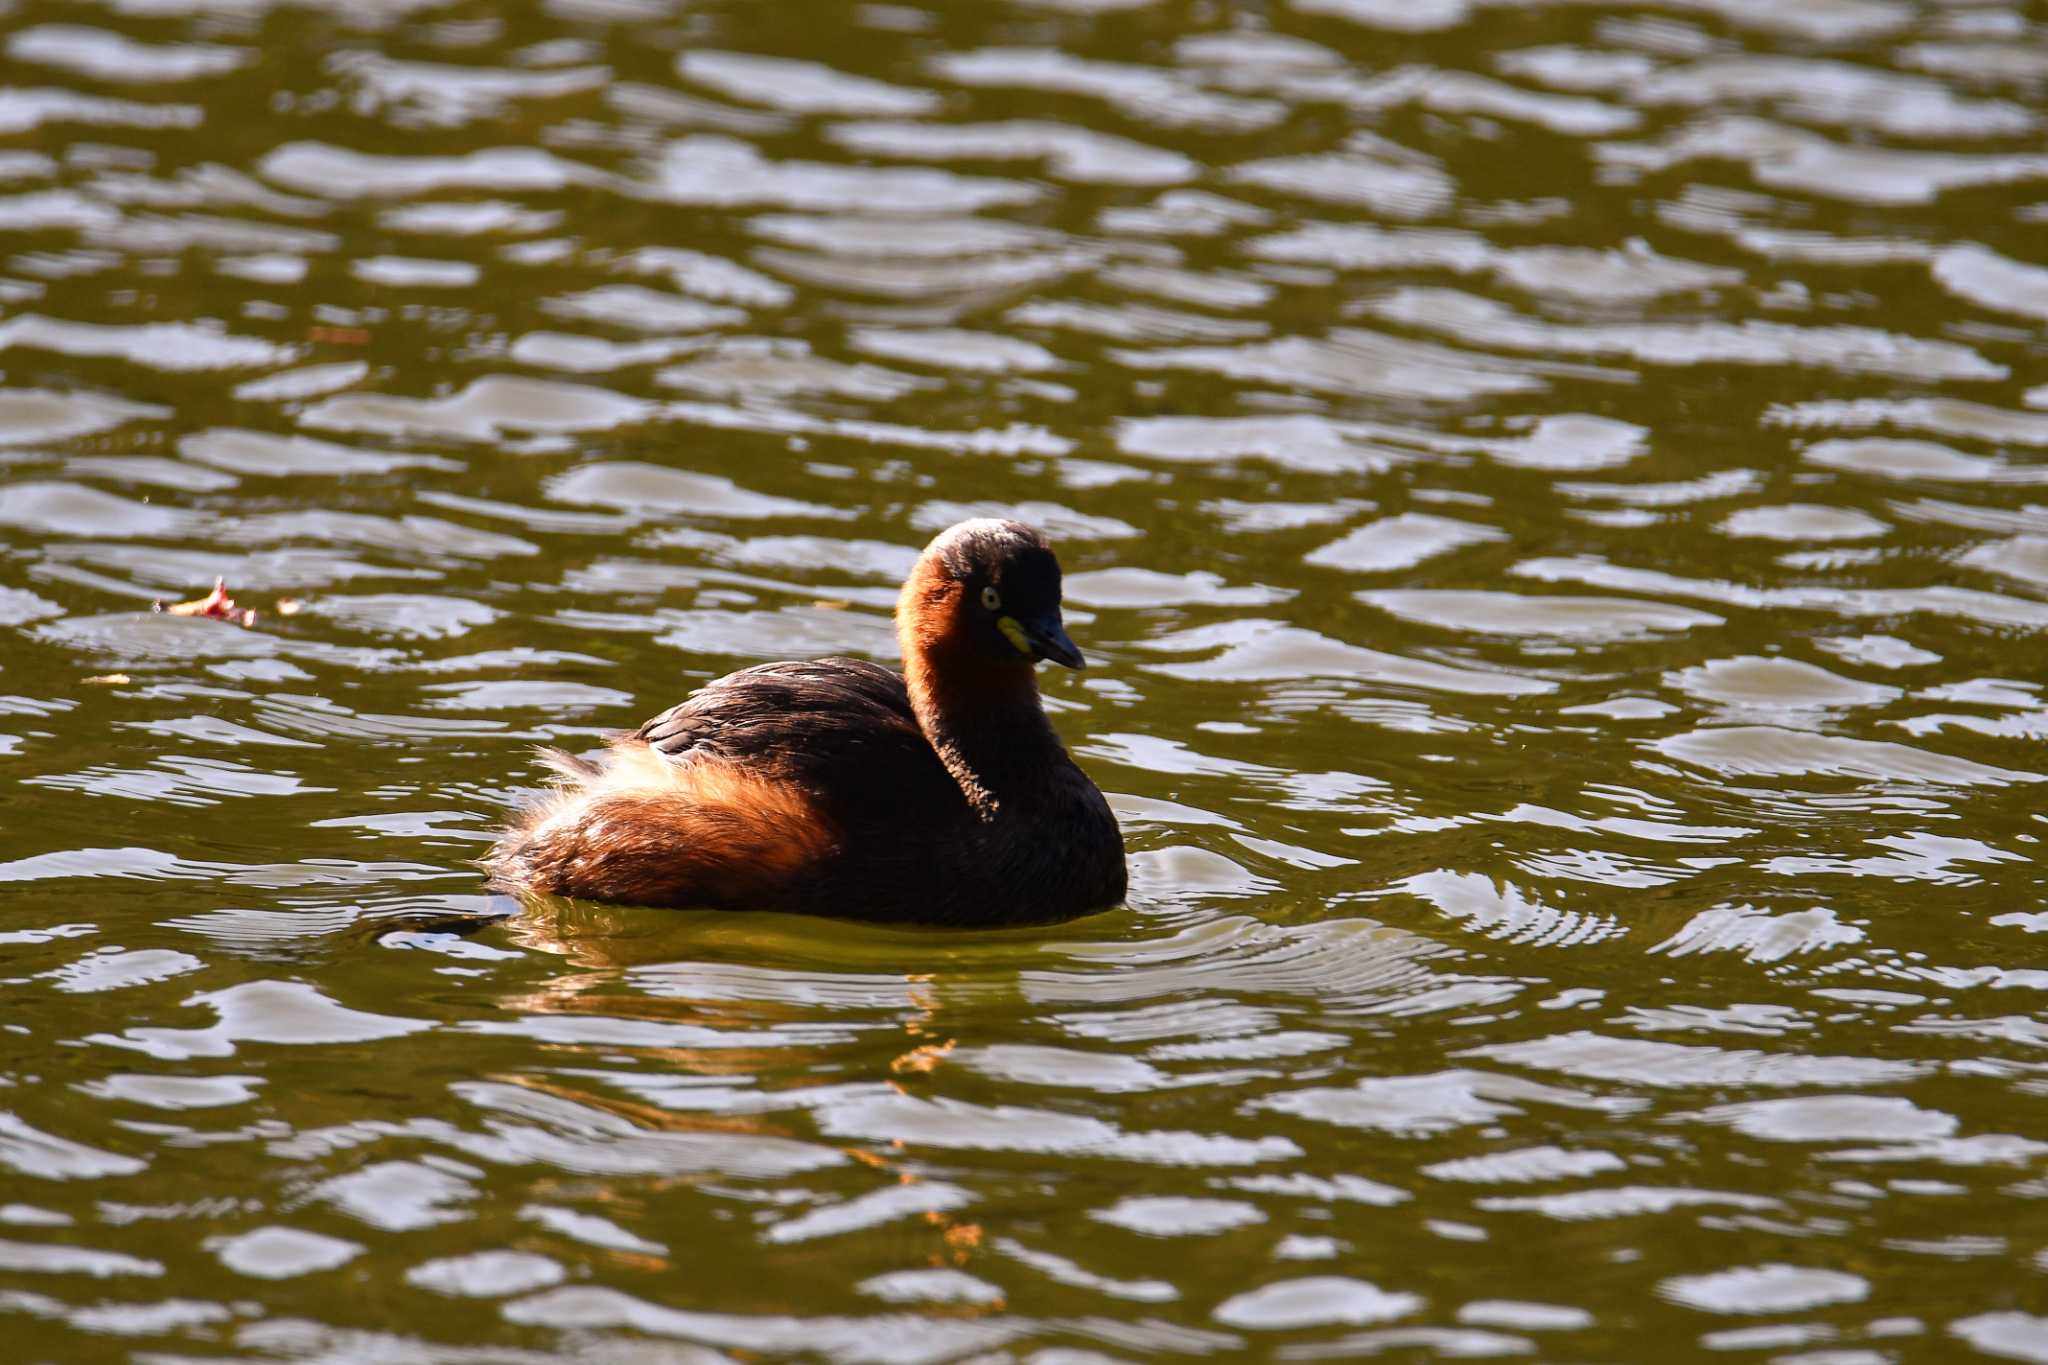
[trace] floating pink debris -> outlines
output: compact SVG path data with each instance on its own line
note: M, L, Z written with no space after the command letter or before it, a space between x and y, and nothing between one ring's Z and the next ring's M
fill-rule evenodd
M153 609L166 614L205 617L229 621L246 627L252 625L258 615L254 609L238 608L225 588L224 578L217 578L214 588L206 597L167 606L160 601L153 604Z

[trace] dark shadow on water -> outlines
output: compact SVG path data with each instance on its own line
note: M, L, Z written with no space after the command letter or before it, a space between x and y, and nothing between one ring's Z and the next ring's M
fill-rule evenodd
M1049 949L1118 935L1115 928L1136 925L1139 916L1126 907L1049 925L982 929L886 924L775 912L696 910L619 906L552 896L530 896L518 900L518 913L484 922L504 925L510 938L522 947L567 957L582 965L623 967L694 958L819 970L867 971L948 970L1015 962Z

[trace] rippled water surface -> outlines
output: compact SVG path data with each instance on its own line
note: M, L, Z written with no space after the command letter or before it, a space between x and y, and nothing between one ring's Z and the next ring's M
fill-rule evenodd
M2048 912L2037 862L2048 757L2048 18L2021 3L1008 0L932 5L564 0L522 8L418 0L23 0L0 41L0 1327L20 1361L626 1362L1211 1359L2048 1361ZM891 659L894 586L932 531L995 510L1042 524L1067 563L1070 626L1098 667L1043 679L1057 725L1112 798L1134 852L1129 906L1057 928L983 935L492 900L471 861L534 783L533 742L587 749L739 665L836 651ZM253 625L151 614L224 576Z

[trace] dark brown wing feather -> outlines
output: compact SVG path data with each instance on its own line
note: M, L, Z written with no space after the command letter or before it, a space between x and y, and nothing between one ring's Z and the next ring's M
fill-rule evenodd
M633 736L673 758L699 754L731 762L761 777L791 782L840 813L872 813L876 800L958 799L958 790L916 722L902 677L865 660L829 658L812 661L770 663L742 670L709 683L684 702L646 722Z

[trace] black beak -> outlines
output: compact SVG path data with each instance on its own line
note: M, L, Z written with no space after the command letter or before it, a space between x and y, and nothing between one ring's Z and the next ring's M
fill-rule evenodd
M1085 668L1085 658L1068 636L1058 615L1054 613L1038 620L1022 623L1026 637L1033 646L1035 658L1049 660L1073 669Z

